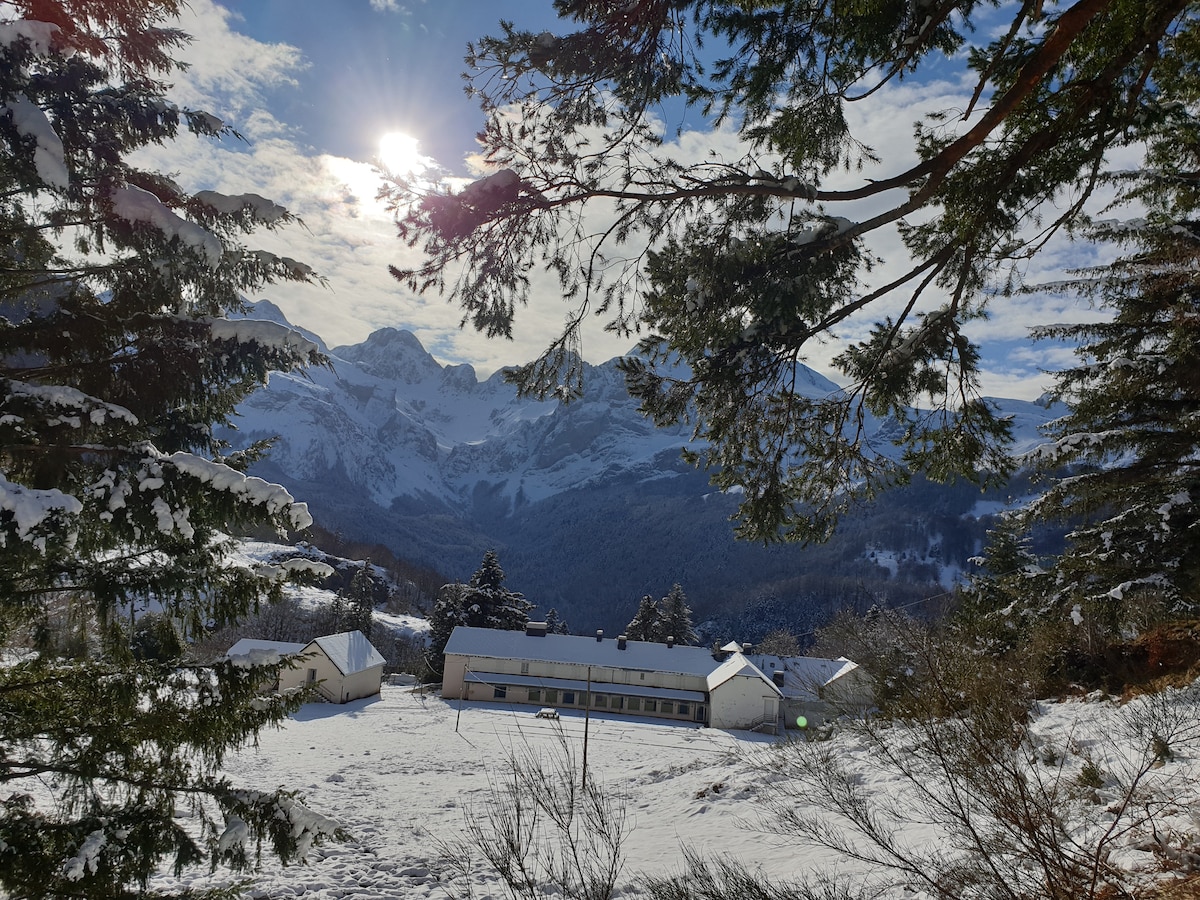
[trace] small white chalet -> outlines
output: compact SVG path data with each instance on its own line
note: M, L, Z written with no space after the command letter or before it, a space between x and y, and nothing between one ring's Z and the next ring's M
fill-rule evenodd
M740 652L717 660L710 649L605 637L598 631L595 638L550 634L543 623L531 623L525 631L505 631L457 626L445 647L443 697L477 701L501 701L564 709L587 709L625 715L647 716L699 723L725 729L776 728L782 691Z
M359 630L315 638L307 644L246 639L239 640L227 653L230 658L247 657L251 663L265 663L281 657L295 657L295 665L281 671L279 681L270 687L278 691L314 684L319 695L330 702L342 703L379 694L385 659Z

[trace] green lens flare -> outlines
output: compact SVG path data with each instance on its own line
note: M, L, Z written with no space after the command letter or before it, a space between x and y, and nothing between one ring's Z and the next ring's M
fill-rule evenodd
M797 727L803 729L807 727L808 723L806 717L801 715L797 717L796 722Z

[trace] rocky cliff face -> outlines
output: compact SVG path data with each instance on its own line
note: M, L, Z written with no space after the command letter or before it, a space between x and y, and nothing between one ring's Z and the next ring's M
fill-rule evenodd
M382 541L398 553L459 578L469 577L487 548L497 548L512 586L546 608L554 605L578 626L620 628L643 593L660 595L678 580L696 605L728 606L789 592L788 580L829 563L794 548L754 548L733 544L728 521L735 500L713 494L705 476L681 464L678 452L691 441L688 428L657 429L638 413L613 362L586 368L584 398L568 405L523 399L497 374L480 382L471 366L441 366L408 331L378 330L361 344L331 350L331 367L294 377L273 373L268 384L240 407L239 431L228 436L235 445L277 435L275 446L258 473L282 482L309 505L321 524L355 537ZM860 583L897 584L899 568L879 565L879 547L838 551L855 562L835 567L849 576L858 565ZM1036 426L1054 414L1034 403L1000 401L1016 424L1019 444L1037 442ZM888 561L903 552L921 553L943 544L929 535L913 547L883 549ZM814 395L837 391L837 386L813 371L804 372ZM256 317L283 320L278 310L266 301L256 305ZM956 561L934 559L932 584ZM958 501L973 508L977 492ZM889 423L877 422L881 438Z

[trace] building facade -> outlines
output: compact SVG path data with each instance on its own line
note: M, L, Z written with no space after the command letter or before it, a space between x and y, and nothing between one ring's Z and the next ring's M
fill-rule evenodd
M284 691L311 685L322 698L330 702L343 703L379 694L385 659L360 631L352 631L317 638L305 644L243 639L229 649L229 658L245 658L249 663L273 661L278 658L292 658L295 662L289 667L281 670L278 681L264 689Z
M710 649L605 637L600 631L595 638L546 633L544 625L532 622L525 632L462 627L455 628L446 646L442 697L474 701L495 701L673 720L729 729L775 728L779 717L780 689L740 653L716 659Z

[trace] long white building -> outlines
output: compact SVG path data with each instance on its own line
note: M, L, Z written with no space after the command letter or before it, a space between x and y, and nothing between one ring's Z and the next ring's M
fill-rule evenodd
M548 634L543 624L531 623L525 632L462 627L455 628L445 648L443 698L477 701L500 701L563 709L589 709L614 714L682 720L724 729L748 729L778 724L782 694L778 686L740 652L715 654L706 648L612 638Z

